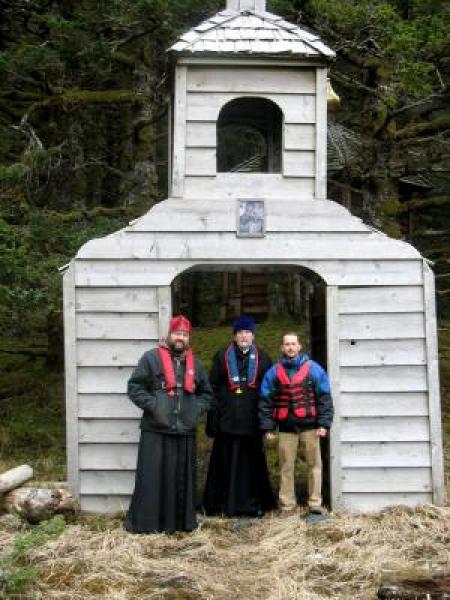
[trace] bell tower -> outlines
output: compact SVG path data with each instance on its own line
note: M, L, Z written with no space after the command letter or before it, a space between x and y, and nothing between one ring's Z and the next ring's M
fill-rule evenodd
M326 199L327 129L327 69L335 54L317 36L266 11L266 0L227 0L227 8L183 35L170 49L174 56L175 74L171 143L171 167L170 196L188 201L201 200L217 201L234 198L278 198L282 200L303 200Z

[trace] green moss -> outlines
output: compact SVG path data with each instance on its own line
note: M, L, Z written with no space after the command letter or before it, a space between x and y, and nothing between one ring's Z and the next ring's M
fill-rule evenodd
M429 121L415 123L407 126L402 129L398 130L395 137L403 139L413 137L427 133L427 134L445 130L450 127L450 114L445 114Z

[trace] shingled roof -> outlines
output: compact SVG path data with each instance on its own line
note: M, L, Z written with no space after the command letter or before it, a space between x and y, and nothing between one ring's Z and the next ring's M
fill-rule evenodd
M284 20L280 17L272 13L247 10L239 12L228 10L223 10L183 35L169 50L185 54L213 53L218 54L269 55L290 55L299 57L331 59L335 56L334 52L322 42L318 36Z

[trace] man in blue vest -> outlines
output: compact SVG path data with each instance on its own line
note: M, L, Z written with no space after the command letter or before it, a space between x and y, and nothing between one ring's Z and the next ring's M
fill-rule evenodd
M214 439L204 496L204 507L207 515L222 514L232 517L237 516L259 517L275 506L269 479L262 434L258 426L258 409L259 389L264 375L272 363L268 355L254 344L256 323L250 316L242 315L233 323L233 339L227 346L215 355L210 375L210 380L214 393L214 404L208 414L207 434Z
M326 437L331 426L334 413L328 377L323 368L304 354L297 333L287 333L283 338L281 349L283 354L280 360L266 373L261 386L261 398L259 404L259 420L261 430L265 431L266 440L274 437L273 431L278 427L279 433L279 453L280 475L279 506L282 511L292 511L297 507L294 473L298 447L300 441L307 468L308 507L311 514L322 514L322 464L320 448L320 438Z

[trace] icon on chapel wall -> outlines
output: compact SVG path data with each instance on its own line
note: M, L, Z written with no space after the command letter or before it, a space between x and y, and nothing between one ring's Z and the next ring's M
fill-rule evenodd
M264 200L250 199L241 199L237 201L237 235L240 237L264 237L266 230L265 205Z

